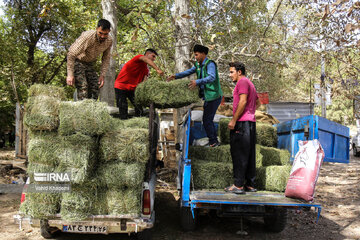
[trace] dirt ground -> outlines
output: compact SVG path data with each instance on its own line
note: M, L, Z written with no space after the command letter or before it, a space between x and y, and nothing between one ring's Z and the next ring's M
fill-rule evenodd
M156 224L152 230L153 239L170 240L205 239L209 240L242 239L295 239L299 240L312 239L360 239L360 159L352 156L350 164L330 163L324 163L321 169L316 190L316 202L322 205L321 217L316 225L316 214L313 209L309 211L289 211L288 218L288 223L284 231L280 233L270 233L265 230L262 219L256 218L245 218L243 222L244 229L248 235L240 235L236 233L240 230L240 220L219 218L212 216L203 216L199 218L197 229L192 232L182 233L179 223L179 214L177 202L178 196L174 184L158 183L156 198ZM1 194L0 199L0 233L1 239L12 240L30 240L43 239L40 235L39 229L34 229L24 225L22 230L13 220L13 215L17 213L20 201L20 194ZM116 234L107 236L103 235L90 235L68 234L61 233L57 239L134 239L126 235ZM5 150L0 150L0 163L13 160L14 152L12 148ZM15 181L17 176L6 176L0 172L0 183ZM21 173L14 171L14 174Z

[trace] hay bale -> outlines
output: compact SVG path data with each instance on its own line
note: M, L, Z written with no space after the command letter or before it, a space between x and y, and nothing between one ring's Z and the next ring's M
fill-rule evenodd
M277 140L278 142L277 133L277 129L271 125L266 123L256 123L256 134L257 144L258 144L269 147L277 147Z
M153 102L157 108L180 108L199 101L198 93L198 89L196 88L192 90L188 89L189 80L176 80L169 82L154 79L150 79L146 81L141 83L137 87L135 91L135 100L137 105L147 107Z
M81 221L87 218L92 214L93 210L93 205L95 201L97 194L97 185L93 182L90 181L85 184L77 185L71 185L71 192L67 193L62 193L61 208L60 212L62 220L71 221Z
M100 149L99 147L101 161L105 162L113 160L119 160L117 161L132 163L137 162L146 163L150 157L149 150L148 129L134 128L129 129L125 128L106 133L100 140Z
M60 161L59 165L58 170L62 172L71 172L71 181L74 183L82 183L86 181L90 176L95 166L97 158L97 143L96 138L92 137L78 133L73 135L64 137L61 138L61 147L58 151Z
M215 148L199 146L190 146L189 149L189 158L192 159L199 159L208 161L221 162L231 162L232 160L230 150L230 145L221 145Z
M133 117L135 118L126 119L128 120L123 120L124 126L124 128L139 128L148 129L149 127L149 118L145 117Z
M261 146L260 148L260 152L262 155L262 166L282 165L290 165L290 154L288 150L282 149L277 149L277 148Z
M124 190L108 190L106 196L106 200L108 207L108 211L109 215L137 214L141 214L141 200L140 202L141 194L141 188L137 187L138 188L131 188Z
M35 132L31 131L29 134L30 139L28 143L27 150L28 157L29 163L38 163L47 165L55 167L59 164L59 151L58 151L61 146L60 142L61 138L54 132Z
M231 119L232 118L221 118L219 122L218 133L219 131L218 136L219 134L221 144L229 144L230 142L230 130L228 129L228 125Z
M107 188L98 188L96 196L93 203L93 207L91 213L93 215L107 215L109 214L107 200L106 196L107 190Z
M111 163L103 164L100 166L96 174L97 174L99 183L102 186L106 186L109 188L120 188L118 189L129 187L129 188L141 186L144 179L145 171L145 163L137 163L129 164L122 162L115 161Z
M29 97L42 96L40 95L45 96L57 98L60 100L64 100L66 99L66 95L64 89L64 88L56 86L50 85L39 84L35 84L31 86L28 91L28 95Z
M26 198L24 203L20 205L20 211L24 213L26 215L39 219L47 219L52 215L56 214L60 211L61 194L55 193L36 193L30 192L26 194Z
M192 174L194 186L195 190L204 189L223 189L229 185L233 184L233 176L232 163L218 162L211 162L204 160L192 159Z
M27 128L31 130L45 130L49 131L58 129L59 123L59 114L60 100L56 98L43 95L33 97L29 97L27 103L25 104L25 108L24 123Z
M276 147L277 145L277 132L276 128L269 124L256 122L256 143L265 146L272 147ZM230 131L228 128L228 123L230 122L231 118L221 118L219 122L219 132L220 140L222 144L229 144L230 142Z
M260 167L256 169L256 185L258 189L263 190L271 191L284 192L286 187L287 182L290 174L291 169L290 165L286 166L272 166Z
M261 153L261 146L258 144L256 144L256 167L259 167L263 165L263 155Z
M103 102L97 102L91 99L87 99L82 101L76 102L61 102L60 106L60 110L59 119L60 117L59 133L64 136L73 134L78 132L83 134L92 136L101 135L111 130L112 124L112 118L108 112L107 108L107 104Z
M221 145L215 148L199 146L190 146L189 149L189 158L192 159L198 159L215 162L232 162L232 159L230 149L230 145L228 144L226 145ZM262 166L262 156L260 150L261 149L260 145L256 145L256 166Z

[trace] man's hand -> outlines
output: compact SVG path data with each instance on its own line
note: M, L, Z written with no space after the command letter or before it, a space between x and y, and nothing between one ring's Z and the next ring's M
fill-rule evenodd
M236 121L232 119L229 123L228 125L228 129L230 130L233 130L235 128L236 122Z
M197 85L196 84L196 80L191 80L189 84L188 85L189 90L190 89L194 89Z
M161 76L165 75L164 74L164 72L160 69L156 70L156 72Z
M102 88L104 84L104 76L100 76L99 78L98 85L99 83L99 88Z
M69 85L70 86L74 86L75 81L74 76L68 76L66 80L68 86Z
M167 83L168 82L175 79L175 75L171 75L173 76L169 76L167 79Z

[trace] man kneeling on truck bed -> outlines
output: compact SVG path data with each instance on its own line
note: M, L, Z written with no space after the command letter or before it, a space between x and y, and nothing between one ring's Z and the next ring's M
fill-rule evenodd
M230 149L233 163L234 183L232 186L225 188L225 191L238 194L243 194L247 191L252 192L256 192L255 186L256 164L256 125L255 112L260 104L254 84L249 79L245 77L246 72L244 64L239 62L233 62L229 64L230 68L230 78L237 84L233 92L233 117L228 125L230 132Z

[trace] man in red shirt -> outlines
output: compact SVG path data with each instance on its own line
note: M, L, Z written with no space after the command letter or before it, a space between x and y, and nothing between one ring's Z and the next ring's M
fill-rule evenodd
M256 140L256 124L255 111L260 104L255 86L249 79L245 77L246 72L244 64L239 62L233 62L229 64L230 75L232 81L236 83L236 87L233 91L233 117L228 125L230 132L230 148L233 164L234 184L226 188L225 191L243 195L246 191L252 192L256 192L255 186L256 156L255 148Z
M164 75L163 71L159 68L157 66L154 62L158 53L153 49L147 49L144 55L138 55L133 58L124 65L116 79L114 86L115 87L115 91L117 106L119 109L120 119L128 119L128 106L127 99L129 99L135 108L135 116L142 116L142 108L135 105L134 96L135 90L137 85L142 82L146 80L149 73L148 65L154 68L159 75Z

